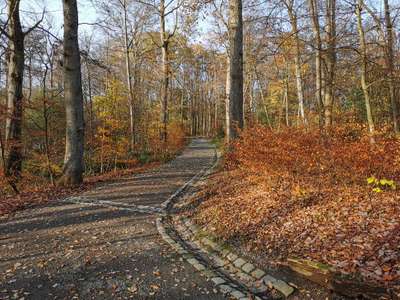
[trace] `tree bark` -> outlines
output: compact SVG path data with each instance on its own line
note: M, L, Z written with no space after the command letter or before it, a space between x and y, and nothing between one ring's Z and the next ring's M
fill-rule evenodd
M386 32L387 36L386 49L386 62L388 70L388 74L389 94L391 104L392 112L393 125L393 129L395 133L399 133L400 128L399 127L399 105L398 100L396 97L396 92L394 78L394 56L393 51L394 53L394 48L393 44L394 36L392 20L390 14L390 8L388 0L384 0L385 22Z
M229 120L227 120L227 127L229 127L227 139L230 140L238 137L239 129L243 129L244 124L243 107L243 30L242 7L242 0L229 0L229 19L228 21L229 41L229 93L228 102Z
M298 31L298 27L297 16L293 9L293 1L286 2L292 30L292 35L295 40L295 55L294 60L295 64L295 68L296 84L298 101L299 115L300 113L301 120L304 125L308 123L305 116L304 103L304 98L303 81L301 71L301 60L300 43Z
M46 64L45 68L42 82L43 88L42 100L43 108L44 130L45 143L45 147L46 163L49 174L51 184L54 185L54 177L51 165L50 153L49 132L49 119L47 97L47 89L46 82L48 70L48 66Z
M128 89L129 97L129 103L130 125L130 150L133 152L135 145L135 139L134 106L134 98L132 80L131 67L130 54L130 50L128 38L128 34L127 13L127 5L126 0L123 0L123 4L124 16L123 20L124 24L123 23L124 29L125 57L126 69L126 73Z
M8 0L9 28L8 34L9 36L9 51L8 74L7 108L6 131L5 141L7 145L5 171L5 175L14 179L18 179L21 175L23 154L22 156L22 127L23 105L23 88L24 58L24 34L22 30L20 19L19 8L20 0Z
M64 55L63 59L64 77L64 92L66 111L66 141L63 174L60 182L67 185L74 185L82 183L83 179L84 164L83 160L84 148L84 125L83 102L81 74L81 69L80 54L78 40L78 13L76 0L63 0L64 26Z
M362 87L367 115L368 126L370 135L371 142L374 142L374 130L375 132L370 101L370 97L368 89L367 78L367 60L368 62L367 53L365 35L364 30L362 24L362 18L361 14L363 5L363 0L358 0L358 4L356 8L357 22L357 27L359 36L361 59L361 85Z
M317 105L318 109L319 117L319 125L321 129L323 126L324 120L323 107L322 94L322 90L321 61L322 43L321 39L320 26L318 12L318 1L314 0L309 0L310 11L312 20L314 37L315 41L314 43L315 61L315 101Z
M169 37L167 37L166 29L165 10L165 0L160 0L160 29L161 27L160 34L161 41L162 59L162 80L161 95L162 117L162 125L161 138L165 146L167 144L168 136L167 128L168 126L168 98L169 76L169 62L168 57Z
M325 128L331 127L333 123L333 118L334 92L334 86L336 66L336 0L326 0L326 20L327 28L326 33L327 45L325 61L326 61L326 70L324 78L325 83L324 104L324 110Z
M226 65L227 71L226 69L227 74L226 78L225 95L226 95L225 100L225 116L226 126L225 131L226 141L229 143L231 136L231 123L230 102L230 94L231 84L230 65L230 61L229 54L228 52L227 61L227 67Z

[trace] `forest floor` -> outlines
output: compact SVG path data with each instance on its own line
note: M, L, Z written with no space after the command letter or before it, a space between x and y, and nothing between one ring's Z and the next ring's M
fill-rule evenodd
M340 288L356 296L368 290L385 294L394 299L400 299L400 190L398 186L400 179L400 142L397 137L378 136L372 146L362 131L342 129L325 136L317 132L307 132L300 129L276 132L260 127L244 131L240 139L234 142L225 156L221 169L212 176L197 196L198 207L189 214L201 228L219 240L232 246L260 266L269 271L285 269L294 259L311 262L338 275L347 285L341 283ZM360 290L354 290L353 282Z
M177 158L171 162L151 170L132 176L116 180L112 183L102 183L77 197L19 211L14 214L0 217L0 299L224 299L210 283L174 252L159 236L155 224L162 203L166 200L180 187L206 166L211 166L214 156L213 146L203 141L198 140L193 143ZM134 211L139 206L147 213Z

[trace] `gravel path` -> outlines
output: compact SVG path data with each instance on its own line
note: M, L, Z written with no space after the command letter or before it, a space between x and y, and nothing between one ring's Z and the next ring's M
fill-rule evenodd
M0 218L0 299L224 299L209 282L178 256L160 237L155 226L155 221L162 209L161 204L169 198L179 188L205 167L213 165L214 149L207 141L198 139L194 141L177 159L156 169L133 177L117 180L113 183L101 186L76 198L20 212L11 218Z

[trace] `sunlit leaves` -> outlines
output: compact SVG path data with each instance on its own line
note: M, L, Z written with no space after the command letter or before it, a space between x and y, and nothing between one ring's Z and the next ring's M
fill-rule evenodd
M350 128L341 127L331 131L330 136L314 131L305 131L292 128L274 132L262 127L251 128L242 132L242 139L235 141L232 150L225 156L225 171L212 178L213 185L205 190L207 201L201 205L197 219L211 227L216 234L227 240L237 239L246 249L250 249L267 258L267 263L274 261L283 261L290 256L301 257L332 265L345 274L358 273L367 281L376 281L393 285L399 278L400 270L398 246L400 242L400 195L395 185L400 179L400 144L396 138L389 138L378 135L376 144L372 146L362 128L354 126Z

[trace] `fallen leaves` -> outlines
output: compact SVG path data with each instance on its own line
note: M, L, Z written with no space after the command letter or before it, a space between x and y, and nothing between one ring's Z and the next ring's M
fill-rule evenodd
M226 240L234 240L241 243L245 249L256 251L261 256L278 261L284 261L290 256L305 258L329 264L346 274L360 274L367 281L377 282L389 286L400 286L400 190L387 189L381 193L374 193L365 180L371 176L400 183L400 143L397 139L378 137L375 145L371 146L368 141L361 133L350 136L342 129L337 129L329 139L317 132L305 132L295 129L285 130L279 133L273 133L266 129L260 127L244 131L241 139L235 142L232 150L225 156L225 169L212 178L213 186L204 188L202 195L206 200L198 209L196 217L199 222Z

